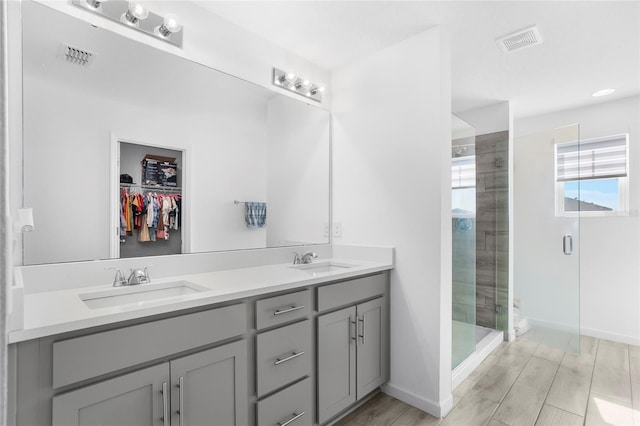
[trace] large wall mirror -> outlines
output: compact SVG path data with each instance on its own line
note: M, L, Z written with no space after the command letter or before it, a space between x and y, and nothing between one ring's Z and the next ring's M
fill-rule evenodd
M134 194L159 193L159 198L176 197L181 201L179 227L174 222L167 235L176 237L170 253L185 253L328 243L329 202L330 118L328 111L137 42L29 0L23 3L23 50L24 206L33 208L36 230L24 236L24 261L25 265L160 254L165 234L159 233L155 241L140 241L134 227L129 235L121 229L122 191ZM179 187L167 191L165 182L148 182L161 188L143 188L143 159L166 156L165 173L179 172ZM88 64L65 60L68 47L92 53ZM131 175L131 181L120 183L120 174ZM154 249L146 252L145 245Z

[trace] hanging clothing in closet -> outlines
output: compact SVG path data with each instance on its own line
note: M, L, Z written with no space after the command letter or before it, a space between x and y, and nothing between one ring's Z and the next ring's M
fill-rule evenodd
M181 205L181 195L177 193L161 193L149 191L143 191L135 187L121 187L120 235L133 236L136 230L139 242L150 242L160 240L170 240L170 230L179 230L181 219L180 209Z

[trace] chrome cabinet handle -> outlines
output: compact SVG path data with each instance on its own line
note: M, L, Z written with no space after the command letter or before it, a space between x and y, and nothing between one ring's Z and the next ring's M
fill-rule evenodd
M304 411L300 413L299 414L293 413L293 417L288 420L279 422L278 423L279 426L286 426L298 419L306 414Z
M179 426L183 426L184 422L183 420L184 418L184 378L181 376L179 379L179 385L178 383L179 393L179 408L177 412L178 412L180 420L179 421Z
M357 322L352 320L351 316L349 316L350 327L349 330L349 335L351 339L357 343ZM352 330L354 330L353 334L352 335ZM352 324L355 327L351 327Z
M274 312L274 315L279 315L287 313L296 311L304 308L304 305L300 305L302 306L293 306L289 308L285 309L279 309Z
M162 386L162 390L163 414L162 420L164 426L169 426L170 417L169 412L168 396L167 387L167 382L163 382Z
M563 253L566 255L571 255L573 251L573 240L571 235L566 233L563 237Z
M359 317L358 320L362 325L362 334L359 334L359 336L363 345L365 344L365 319L364 314L361 320Z
M293 352L292 355L289 356L285 358L277 358L275 362L274 361L274 365L278 365L296 358L300 356L305 354L304 350L300 352Z

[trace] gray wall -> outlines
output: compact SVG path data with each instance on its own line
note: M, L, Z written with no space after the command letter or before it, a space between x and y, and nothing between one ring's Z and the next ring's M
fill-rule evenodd
M476 203L477 207L476 218L476 324L492 328L500 328L502 315L496 316L496 305L503 305L505 321L508 307L505 302L508 289L508 172L508 130L476 136Z

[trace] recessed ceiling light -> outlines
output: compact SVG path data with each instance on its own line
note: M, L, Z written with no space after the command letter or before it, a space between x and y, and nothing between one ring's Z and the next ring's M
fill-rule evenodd
M605 96L611 94L616 90L614 89L603 89L593 93L592 96L595 97Z

